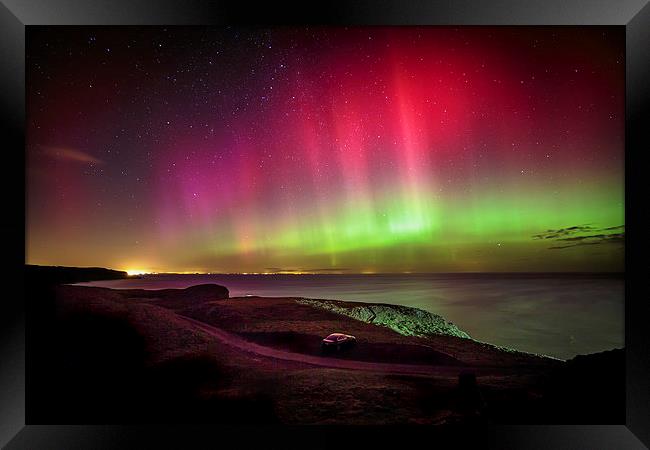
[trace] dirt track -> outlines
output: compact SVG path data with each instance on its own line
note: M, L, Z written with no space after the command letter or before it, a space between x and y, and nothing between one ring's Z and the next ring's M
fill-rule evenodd
M461 369L457 366L440 366L405 364L379 363L351 360L347 360L325 357L320 357L285 351L253 343L244 339L237 335L194 319L180 315L178 317L190 323L197 328L225 344L248 353L269 358L298 362L324 367L343 369L397 374L428 375L456 377Z

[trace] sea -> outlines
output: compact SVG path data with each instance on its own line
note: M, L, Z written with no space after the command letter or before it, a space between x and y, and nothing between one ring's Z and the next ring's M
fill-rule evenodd
M231 297L258 296L296 297L394 304L418 308L440 315L470 335L473 339L526 352L546 355L561 359L570 359L577 355L594 353L624 346L624 274L553 274L455 273L451 274L368 274L358 275L336 274L299 275L287 274L260 275L248 274L151 274L136 278L88 282L78 284L119 289L149 289L182 288L205 283L215 283L228 287Z

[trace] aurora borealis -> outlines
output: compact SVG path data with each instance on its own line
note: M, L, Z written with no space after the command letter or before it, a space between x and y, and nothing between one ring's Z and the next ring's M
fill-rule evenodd
M623 271L624 226L624 30L614 27L314 27L278 28L128 27L30 27L27 34L27 263L97 267L164 272L366 272Z

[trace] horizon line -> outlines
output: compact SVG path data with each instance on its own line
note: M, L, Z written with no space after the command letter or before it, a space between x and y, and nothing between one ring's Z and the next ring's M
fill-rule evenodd
M256 272L252 271L232 272L208 271L153 271L139 270L120 269L116 269L98 266L72 266L50 265L31 264L25 263L25 266L56 267L62 268L97 269L110 270L129 273L132 272L129 276L147 275L433 275L456 274L625 274L625 271L511 271L390 271L386 272L376 271L347 271L338 269L316 270L291 270Z

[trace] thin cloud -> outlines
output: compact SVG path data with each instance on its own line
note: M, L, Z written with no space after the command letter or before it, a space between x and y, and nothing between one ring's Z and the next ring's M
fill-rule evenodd
M618 225L620 226L616 226L604 228L603 227L602 231L608 231L613 230L624 229L625 227L625 225Z
M584 225L580 225L557 229L550 229L538 234L533 235L533 239L552 239L564 236L567 236L583 232L588 232L597 231L597 229L588 224Z
M65 161L68 161L86 164L95 164L97 165L104 164L104 161L89 154L81 150L68 147L43 147L45 155L52 158Z
M549 247L549 249L556 250L580 246L610 244L620 244L625 242L625 232L613 233L604 233L610 231L624 230L625 225L614 226L603 228L596 227L586 224L557 229L550 229L532 236L533 240L551 239L555 241L556 245Z

